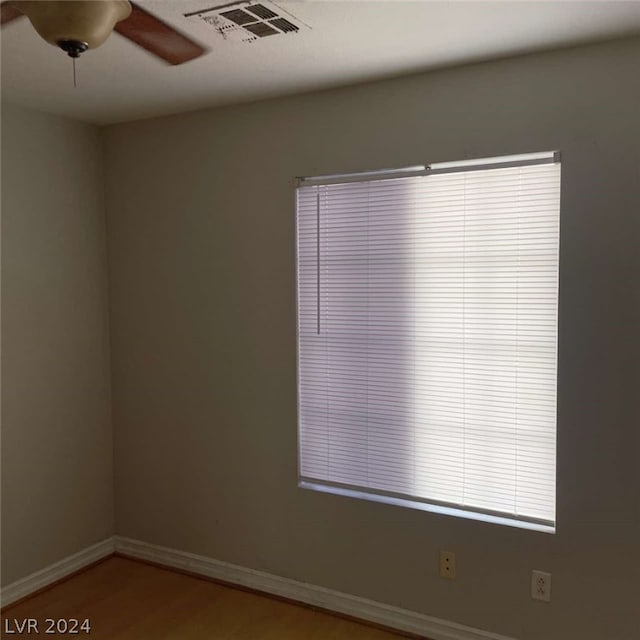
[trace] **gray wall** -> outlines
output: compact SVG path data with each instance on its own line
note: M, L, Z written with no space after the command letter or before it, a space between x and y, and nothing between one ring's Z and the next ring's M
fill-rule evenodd
M116 530L122 535L201 554L529 640L630 640L638 632L640 508L638 466L638 309L640 166L640 41L636 39L465 67L356 87L110 127L105 134L115 436ZM296 486L296 375L293 177L559 148L563 155L560 323L558 479L558 531L554 536L300 490ZM529 599L529 577L532 567L553 572L553 602L547 605ZM447 582L436 575L439 549L457 551L459 578Z
M113 454L110 401L106 247L102 155L99 129L2 104L2 565L2 585L12 582L99 541L113 533Z

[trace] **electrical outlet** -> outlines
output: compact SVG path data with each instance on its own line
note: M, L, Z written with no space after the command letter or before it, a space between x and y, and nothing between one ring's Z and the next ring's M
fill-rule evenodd
M440 551L440 576L444 578L453 579L456 577L456 564L455 553L448 551Z
M551 602L551 574L533 569L531 579L531 596L533 599L547 602Z

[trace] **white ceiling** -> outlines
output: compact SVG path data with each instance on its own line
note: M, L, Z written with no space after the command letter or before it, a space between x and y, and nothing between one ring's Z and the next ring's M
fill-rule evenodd
M184 18L183 13L228 3L230 0L139 0L139 4L210 48L209 54L178 67L167 66L115 32L102 47L84 54L77 63L79 88L73 89L71 59L39 38L25 18L3 27L1 36L3 100L89 122L104 124L349 84L447 66L635 34L640 34L640 1L588 0L415 1L393 0L276 1L279 6L310 26L295 34L273 36L250 43L226 40L210 26Z

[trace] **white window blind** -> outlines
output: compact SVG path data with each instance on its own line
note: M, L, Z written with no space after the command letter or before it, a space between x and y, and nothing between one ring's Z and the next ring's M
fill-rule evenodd
M546 161L539 154L479 164L433 166L419 175L339 181L307 185L303 181L297 191L299 447L300 479L302 486L485 519L553 530L555 514L557 311L560 165L550 153Z

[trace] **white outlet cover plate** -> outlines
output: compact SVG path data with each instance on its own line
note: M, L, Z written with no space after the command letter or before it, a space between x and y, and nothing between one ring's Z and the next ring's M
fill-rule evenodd
M531 597L536 600L547 602L551 602L551 574L543 571L533 570L531 577Z

